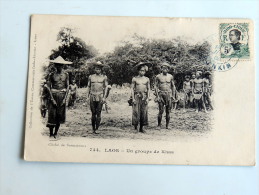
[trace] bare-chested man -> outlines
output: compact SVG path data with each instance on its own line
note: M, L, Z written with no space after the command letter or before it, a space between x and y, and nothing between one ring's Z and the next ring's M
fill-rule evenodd
M70 95L69 96L69 101L68 106L74 106L75 100L76 102L77 94L77 88L78 88L76 83L74 79L73 79L71 84L69 86Z
M94 134L97 134L96 130L97 131L100 125L101 119L101 115L102 107L106 100L107 94L107 84L108 86L107 76L106 76L102 74L102 69L104 65L101 62L97 61L99 62L93 64L94 68L95 74L89 76L88 80L87 91L87 95L90 99L90 107L92 114L91 123L92 121L92 129Z
M144 76L148 69L148 67L144 64L146 63L140 63L137 65L138 75L138 76L133 77L131 86L132 94L133 105L132 106L133 111L132 114L132 125L134 125L135 129L142 133L146 133L142 127L148 125L148 103L150 95L150 82L149 78ZM138 124L139 126L139 131L138 128Z
M63 67L64 64L71 64L72 62L65 61L61 56L60 56L53 60L50 60L50 62L54 63L54 64L56 68L56 72L50 74L48 80L47 85L49 92L50 98L50 102L48 108L48 118L47 127L49 127L50 133L50 137L54 137L56 140L60 124L64 123L66 118L66 100L68 92L69 82L69 78L68 74L64 72ZM53 134L53 132L54 127L55 128L55 132Z
M205 112L207 112L204 102L203 98L204 88L204 81L201 77L202 72L198 71L196 73L196 78L193 80L192 91L194 98L196 110L197 113L201 108L202 107L204 108Z
M159 107L158 122L158 127L161 128L161 126L162 116L164 111L164 107L165 107L166 113L166 128L167 130L169 125L170 119L170 111L172 107L172 98L175 97L174 94L174 88L175 88L173 76L172 75L168 73L170 66L168 63L165 62L161 64L162 73L156 76L155 81L155 92L156 94Z

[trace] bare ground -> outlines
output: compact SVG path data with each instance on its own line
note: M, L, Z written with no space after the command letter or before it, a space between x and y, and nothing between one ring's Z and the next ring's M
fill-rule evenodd
M132 108L128 105L127 101L130 96L130 88L113 88L108 99L108 104L111 109L107 112L103 110L102 115L102 122L97 135L92 134L91 125L91 113L88 102L86 100L86 88L82 88L78 90L79 98L74 107L67 109L67 118L66 123L61 125L59 132L60 137L81 137L111 139L133 139L156 140L162 140L167 141L179 139L186 141L190 139L197 139L208 136L211 128L212 112L206 113L203 112L195 113L193 109L189 109L185 112L182 110L173 110L171 113L171 119L169 129L165 129L165 118L163 118L162 125L162 129L157 129L157 117L158 109L157 104L153 101L154 97L149 103L149 126L145 127L146 132L145 134L137 133L131 125L131 120ZM48 135L48 129L44 127L43 135ZM42 119L45 124L47 119Z

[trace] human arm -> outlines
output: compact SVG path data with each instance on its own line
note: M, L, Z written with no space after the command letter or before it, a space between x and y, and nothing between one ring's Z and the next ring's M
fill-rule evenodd
M175 101L175 90L176 92L175 88L176 90L175 86L174 81L172 76L171 82L172 94L172 96Z
M107 91L106 98L108 98L111 88L111 86L109 84L107 87Z
M75 85L75 96L77 99L78 92L78 88L76 84Z
M194 93L194 88L195 84L194 80L190 83L192 83L191 85L191 89L193 95Z
M134 104L136 103L134 93L136 83L135 78L136 77L133 77L131 85L131 92L132 100Z
M66 104L66 102L69 91L70 86L69 85L69 76L66 72L66 82L65 80L67 88L66 89L66 93L61 105L61 106L65 104Z
M107 101L106 100L108 89L108 80L106 75L103 82L104 82L104 89L103 102Z
M206 79L202 79L202 95L205 91L205 85Z
M148 79L147 86L147 101L146 99L147 103L148 103L150 96L151 87L150 86L150 80L151 79L147 78Z
M157 96L157 101L160 102L160 98L158 93L159 85L159 80L157 75L155 78L155 83L154 87L156 98Z
M53 97L51 90L52 84L52 74L50 74L47 80L47 82L46 86L45 86L49 94L51 102L56 106L57 106L57 104L54 98Z
M86 90L86 94L87 100L89 98L91 86L91 74L88 79L88 81Z
M183 85L183 92L186 93L186 89L185 91L186 86L186 82L184 80Z

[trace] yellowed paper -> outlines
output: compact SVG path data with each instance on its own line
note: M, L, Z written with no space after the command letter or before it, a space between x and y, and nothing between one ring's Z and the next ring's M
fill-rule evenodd
M24 160L32 161L103 163L154 164L209 165L240 165L251 166L255 165L255 80L254 49L254 26L252 21L248 19L184 18L120 17L40 15L32 15L31 20L30 47L27 96L25 145ZM54 94L55 83L64 82L61 77L57 76L55 66L52 62L56 62L59 55L67 64L62 66L68 78L66 105L66 117L65 122L61 124L55 138L50 136L50 129L46 126L49 121L51 98L43 95L43 89L46 84ZM147 107L148 125L144 126L145 133L135 130L132 124L132 108L128 101L131 95L132 78L138 78L138 72L135 68L138 63L147 63L148 70L144 74L151 84L150 96L147 101ZM92 122L93 115L90 106L92 99L87 97L89 83L91 79L90 94L95 90L93 86L99 82L112 86L101 111L101 122L96 134L93 133ZM192 91L186 99L183 88L186 74L191 77L199 71L203 84L201 99L194 102ZM159 104L156 100L155 77L159 79L161 90L163 85L172 89L172 94L167 101L173 105L163 103L162 124L158 129ZM163 75L160 64L165 62L170 65L169 72L172 76L172 86L170 79L163 82ZM105 66L99 80L92 76L95 70L91 65L98 62ZM78 87L74 105L70 105L72 79ZM149 85L138 80L133 84L136 90L138 84L145 87ZM166 125L166 111L170 111L170 121L167 130ZM211 86L206 88L206 73L212 74L207 83ZM192 82L197 88L200 80L194 77ZM107 78L107 83L101 79Z

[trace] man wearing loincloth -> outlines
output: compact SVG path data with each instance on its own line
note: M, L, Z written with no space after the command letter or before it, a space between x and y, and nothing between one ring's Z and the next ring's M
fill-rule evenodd
M147 65L144 63L139 63L137 66L138 75L134 77L133 76L131 87L132 99L133 103L132 108L132 125L136 128L134 129L142 133L145 133L145 131L142 127L148 125L148 103L150 95L150 81L148 77L144 76L148 69ZM138 126L139 126L139 130L138 130Z
M161 67L162 73L156 76L155 81L155 91L159 108L158 119L158 127L161 128L161 127L162 116L165 108L166 113L166 128L167 130L169 125L170 119L170 113L172 106L172 100L174 96L175 98L174 92L175 92L174 88L175 88L173 77L172 75L168 73L170 66L168 63L165 62L161 64Z
M195 103L196 112L198 112L203 107L205 112L207 113L207 110L205 106L203 97L204 89L204 81L201 77L202 73L201 71L197 71L196 74L196 78L193 80L192 91Z
M102 72L102 68L105 66L99 61L95 63L93 63L95 74L90 75L88 79L87 91L87 95L90 99L90 107L92 114L91 120L93 133L96 134L101 122L101 115L102 107L106 100L107 94L107 87L108 85L107 76L103 75Z
M50 62L54 63L56 70L54 73L50 73L47 84L50 96L50 102L48 108L48 118L47 127L49 127L50 135L50 137L54 137L56 140L60 124L64 123L66 118L66 100L68 92L69 82L69 78L68 74L64 72L63 67L64 64L72 64L72 62L65 61L61 56L60 56L53 60L50 60ZM53 134L53 132L54 127L55 128L55 132Z

